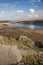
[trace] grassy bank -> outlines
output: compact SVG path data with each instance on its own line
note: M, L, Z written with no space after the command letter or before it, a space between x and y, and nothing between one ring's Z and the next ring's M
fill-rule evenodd
M39 41L43 42L43 33L42 35L43 30L41 33L41 29L39 34L39 31L35 30L37 31L33 30L31 30L23 28L14 28L6 27L2 27L0 30L0 44L1 44L5 45L3 44L8 45L17 45L17 46L20 51L22 55L22 58L21 63L24 63L24 65L28 65L26 64L31 65L43 65L43 48L41 48L41 49L37 47L34 45L28 43L28 44L22 40L15 40L19 37L17 36L25 35L26 36L35 42L37 40L41 40Z
M42 35L43 29L41 33L41 29L40 31L36 30L35 32L35 30L31 30L23 28L12 28L8 27L4 27L0 29L0 35L6 36L7 37L11 37L16 39L17 37L21 35L25 35L32 39L34 41L39 40L43 42L43 33Z

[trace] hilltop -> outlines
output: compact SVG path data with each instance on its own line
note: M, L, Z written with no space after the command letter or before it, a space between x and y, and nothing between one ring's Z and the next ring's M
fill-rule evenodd
M11 21L0 21L0 23L9 23Z
M9 23L13 24L17 23L26 24L39 24L37 23L42 24L43 24L43 19L39 19L35 20L20 20L10 21Z
M17 20L13 21L0 21L0 23L5 23L14 24L18 23L25 24L39 24L37 23L42 24L43 24L43 20Z

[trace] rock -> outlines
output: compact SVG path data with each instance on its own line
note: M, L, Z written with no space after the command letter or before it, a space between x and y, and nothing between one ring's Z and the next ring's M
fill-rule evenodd
M17 35L16 40L19 40L19 36L18 37Z
M34 45L34 42L29 38L27 36L21 35L19 38L19 40L22 40L27 43L33 43Z
M25 63L21 62L16 65L25 65L23 64Z
M10 38L10 40L15 41L17 41L13 38Z
M40 47L38 48L43 48L43 46L42 42L38 41L35 41L35 46Z
M4 36L0 36L0 38L1 40L5 38Z
M21 63L17 64L18 65L30 65L27 63L19 62Z
M9 46L5 45L0 45L0 65L8 65L15 64L21 61L22 57L22 56L19 49L18 49L16 45L12 46L8 45Z

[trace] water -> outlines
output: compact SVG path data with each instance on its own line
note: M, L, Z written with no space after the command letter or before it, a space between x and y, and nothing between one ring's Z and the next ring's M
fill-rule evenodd
M9 24L10 27L19 27L26 28L34 30L43 30L43 24L20 24L16 23L18 24Z

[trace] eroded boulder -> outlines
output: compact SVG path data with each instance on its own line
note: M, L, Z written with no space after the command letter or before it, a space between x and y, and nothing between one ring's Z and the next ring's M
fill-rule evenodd
M27 43L31 43L34 44L34 42L29 38L27 36L21 35L19 38L19 40L22 40Z
M0 45L0 65L9 65L17 63L21 61L22 57L22 56L19 49L18 49L16 45L12 46L8 45L9 46L5 45Z

